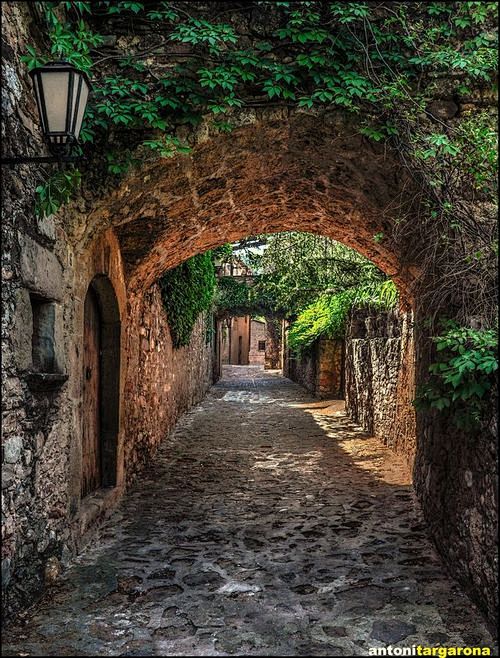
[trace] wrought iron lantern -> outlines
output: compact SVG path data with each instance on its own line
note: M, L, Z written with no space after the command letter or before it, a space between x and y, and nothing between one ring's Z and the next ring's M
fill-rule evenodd
M34 86L44 136L52 153L57 154L67 154L73 143L77 143L91 86L87 75L66 62L53 62L34 69L30 71Z
M34 86L36 100L44 138L53 157L46 156L28 157L21 156L2 158L2 163L11 164L29 162L64 162L76 160L80 157L70 155L72 147L78 140L91 88L91 84L87 75L70 64L63 61L56 61L37 67L30 71Z

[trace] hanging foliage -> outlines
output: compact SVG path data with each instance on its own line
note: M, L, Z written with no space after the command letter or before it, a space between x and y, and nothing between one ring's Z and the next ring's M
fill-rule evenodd
M194 256L175 268L166 272L159 280L163 304L166 312L174 348L188 346L195 323L201 313L208 310L211 306L216 282L212 254L209 250L208 252Z
M322 294L311 304L302 311L291 325L288 334L288 344L292 351L299 354L312 346L315 341L322 337L331 338L343 338L348 315L353 306L363 306L367 305L386 310L394 307L398 299L397 288L390 279L381 284L348 289L334 295L326 293Z
M239 108L274 106L317 110L333 108L357 117L359 132L370 140L388 143L421 190L412 212L402 212L385 231L374 236L375 241L390 239L406 247L408 261L417 257L427 280L422 279L417 303L428 312L451 311L464 324L477 315L485 316L489 325L496 316L496 279L498 247L496 230L497 168L497 134L495 114L475 104L474 99L494 96L497 67L497 3L489 2L278 2L263 0L256 3L259 29L254 30L246 7L237 2L172 4L168 2L110 2L96 0L85 2L36 2L46 23L42 27L48 38L42 53L28 43L23 60L30 69L52 57L64 59L92 75L94 89L81 134L82 150L92 162L82 176L84 186L93 175L103 179L104 169L114 177L145 161L189 152L189 137L180 139L179 126L195 126L204 120L213 134L232 130ZM37 188L39 213L50 213L67 199L50 180ZM459 110L451 120L442 119L435 101L443 98L443 89ZM474 267L474 276L463 277Z

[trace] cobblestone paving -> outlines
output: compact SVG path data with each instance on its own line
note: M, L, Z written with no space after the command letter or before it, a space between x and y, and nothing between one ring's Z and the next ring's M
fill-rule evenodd
M231 367L202 403L185 415L141 481L135 485L101 532L98 540L78 558L21 626L9 629L4 638L4 655L66 656L270 655L366 656L370 647L412 645L491 646L491 639L476 609L444 572L426 536L412 493L404 463L352 424L342 412L342 403L319 402L279 374L254 368Z

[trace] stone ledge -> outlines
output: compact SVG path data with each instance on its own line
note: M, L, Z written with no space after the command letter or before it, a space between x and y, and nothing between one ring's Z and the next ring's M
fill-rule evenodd
M24 375L29 387L33 391L41 392L48 391L54 391L63 385L68 379L68 374L60 373L49 373L28 371Z
M18 235L18 242L20 250L20 266L21 276L24 286L30 291L38 294L49 300L60 301L63 297L63 269L55 254L39 244L30 237L19 232Z

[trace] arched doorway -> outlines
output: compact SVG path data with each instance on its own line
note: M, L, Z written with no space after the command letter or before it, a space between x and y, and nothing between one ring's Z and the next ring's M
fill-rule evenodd
M84 302L83 377L82 452L81 497L84 497L103 487L112 487L116 485L117 458L117 442L119 426L119 413L120 397L119 392L120 370L120 318L118 304L113 286L106 275L97 275L90 284Z

